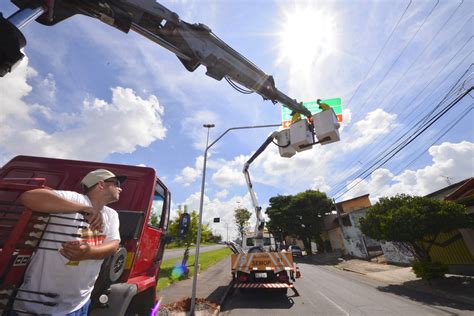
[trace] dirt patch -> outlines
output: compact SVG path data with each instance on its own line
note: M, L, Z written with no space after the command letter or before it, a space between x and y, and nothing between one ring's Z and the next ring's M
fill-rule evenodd
M176 314L190 312L191 298L184 298L179 301L164 305L161 306L159 311L157 315L162 316L174 315ZM199 315L211 315L215 314L219 306L215 303L205 299L201 298L196 298L195 309L196 312L200 311Z

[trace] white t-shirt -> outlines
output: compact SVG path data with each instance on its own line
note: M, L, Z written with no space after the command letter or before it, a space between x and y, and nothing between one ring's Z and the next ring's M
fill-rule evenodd
M24 281L20 289L32 291L55 293L60 295L56 298L50 298L40 295L18 291L17 298L46 302L57 302L56 306L52 307L41 304L15 300L14 309L30 311L38 314L57 315L63 315L80 309L89 299L100 270L103 260L86 260L78 262L72 262L60 254L59 251L38 249L38 251L34 254L26 271ZM59 224L88 227L87 223L79 220L84 218L78 213L58 213L50 214L71 218L67 219L52 217L46 228L49 232L45 232L39 247L61 249L61 242L79 240L87 242L91 245L113 240L120 240L118 213L106 205L101 211L104 223L104 229L101 237L93 237L91 230L75 227L52 225ZM91 207L90 199L85 195L69 191L55 191L55 193L64 198ZM78 234L82 237L74 237L69 234ZM56 241L45 241L45 239Z

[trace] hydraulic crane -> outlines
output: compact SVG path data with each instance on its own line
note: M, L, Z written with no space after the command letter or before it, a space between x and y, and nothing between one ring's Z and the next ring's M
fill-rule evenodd
M202 65L206 67L206 74L219 81L224 78L237 90L244 91L237 84L246 88L248 92L256 92L266 100L271 100L274 104L280 103L294 111L310 117L312 113L299 102L291 98L276 88L273 77L265 73L251 62L224 42L213 33L209 27L201 23L193 24L180 20L179 15L153 0L11 0L20 9L7 19L0 15L0 76L7 75L24 56L21 50L26 44L26 40L20 30L34 20L44 25L52 26L74 15L79 14L95 18L123 32L134 31L160 45L176 55L187 70L192 72Z

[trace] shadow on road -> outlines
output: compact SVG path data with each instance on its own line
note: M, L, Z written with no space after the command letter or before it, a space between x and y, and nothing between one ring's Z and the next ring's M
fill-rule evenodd
M293 292L289 290L287 295L275 295L275 293L268 289L245 289L245 291L236 290L229 294L229 296L224 305L221 311L229 311L235 309L290 309L294 304L292 297Z
M220 286L218 287L211 293L209 295L206 299L207 300L219 304L225 292L228 287L228 285L224 286Z
M294 262L299 263L311 264L316 265L332 265L330 266L336 265L342 261L342 259L340 259L340 255L337 253L324 253L320 254L316 254L300 257L294 257Z
M474 305L472 297L472 293L474 293L473 284L470 282L466 282L466 278L458 277L451 277L441 280L432 286L430 286L421 280L409 281L399 285L389 285L376 288L383 292L395 294L416 301L429 305L443 306L463 310L474 311Z

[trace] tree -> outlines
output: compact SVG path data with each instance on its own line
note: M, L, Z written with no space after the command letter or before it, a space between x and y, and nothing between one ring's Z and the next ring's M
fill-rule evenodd
M234 219L236 226L241 238L242 241L245 228L248 224L250 218L252 214L245 208L236 208L234 212Z
M436 265L431 265L432 261L430 254L431 247L436 244L436 240L442 232L448 232L460 228L474 228L474 219L469 216L465 207L454 202L437 200L424 197L405 195L401 194L394 197L386 198L381 198L376 204L369 208L366 216L360 219L360 228L363 233L374 239L404 243L420 265L415 265L414 268L416 274L415 267L420 267L425 270ZM434 277L444 275L444 272L437 276L435 272Z
M291 230L289 227L291 214L288 210L293 195L279 195L271 198L269 200L270 205L266 210L266 214L268 215L269 219L267 226L268 229L271 234L279 239L282 244L285 237L290 235Z
M308 254L312 254L311 244L311 240L315 240L319 247L319 249L324 249L323 241L320 236L323 225L323 218L325 214L329 214L333 208L333 201L327 197L325 193L314 190L307 190L304 192L299 193L292 198L290 203L289 210L293 214L293 219L292 223L293 234L303 241L303 242Z
M285 236L292 235L302 240L308 253L312 254L311 243L313 239L317 242L321 249L323 249L323 243L320 236L324 215L331 212L333 205L332 201L323 192L312 190L308 190L293 196L289 195L284 197L280 195L270 198L270 207L265 210L270 219L268 224L269 230L274 234L280 233Z
M176 240L176 244L189 246L196 241L198 229L198 214L195 210L190 213L190 222L188 231L186 235L182 238L173 238ZM170 221L169 230L172 236L177 237L179 234L179 224L181 216L183 212L179 210L176 217ZM212 234L212 232L208 225L204 224L203 223L201 231L201 241L210 241Z

